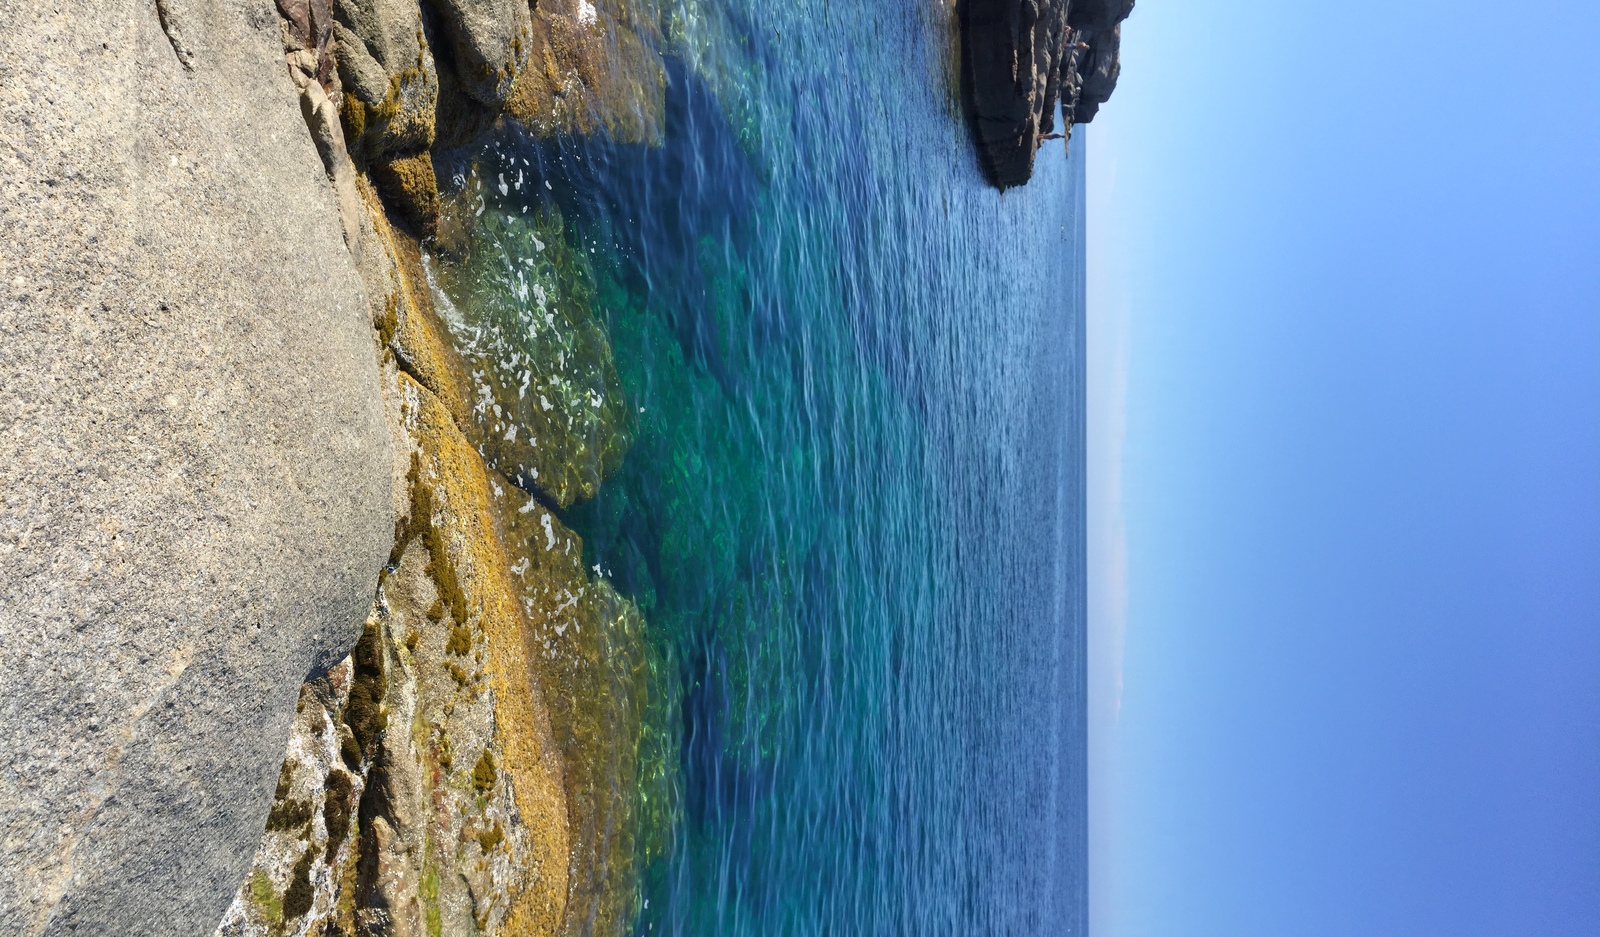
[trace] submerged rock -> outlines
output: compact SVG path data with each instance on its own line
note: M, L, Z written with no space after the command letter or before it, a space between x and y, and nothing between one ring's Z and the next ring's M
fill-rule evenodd
M393 533L390 458L369 307L343 233L338 198L304 119L285 61L279 16L267 2L107 0L96 4L8 4L0 37L0 139L0 476L0 839L0 932L11 934L203 934L215 924L245 873L267 817L302 681L343 658L357 638Z
M510 488L500 503L508 544L524 558L511 568L529 622L533 662L547 695L552 728L562 758L571 823L569 888L563 933L579 937L617 937L628 932L639 911L641 874L646 865L666 854L677 809L678 744L677 669L649 639L638 606L618 594L597 567L592 577L583 567L583 542L541 504Z
M1120 68L1120 23L1131 13L1135 0L968 0L963 21L964 59L968 102L981 162L992 183L1002 188L1024 184L1032 175L1035 155L1044 141L1054 134L1054 116L1058 103L1067 122L1060 135L1069 136L1074 124L1090 122L1114 89Z
M465 257L438 265L436 302L468 372L471 415L482 454L491 466L561 507L592 497L601 482L617 470L631 441L628 408L612 358L609 340L595 313L591 276L581 256L568 245L563 220L555 207L541 207L524 214L490 206L476 219Z

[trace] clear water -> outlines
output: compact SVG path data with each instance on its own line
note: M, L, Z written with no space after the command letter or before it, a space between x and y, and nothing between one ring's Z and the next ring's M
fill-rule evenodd
M1083 150L1042 152L1034 182L1002 196L983 182L953 96L949 13L883 0L708 0L661 8L667 110L657 145L612 142L603 135L539 139L512 127L474 159L487 196L478 238L494 238L506 309L530 303L520 270L554 262L537 294L560 290L602 326L616 374L592 369L592 422L626 420L619 467L592 456L599 490L559 513L584 539L585 560L642 611L649 685L636 733L636 829L610 832L630 856L610 863L637 888L605 930L643 934L1084 934L1086 914L1083 519ZM489 331L537 345L538 322L501 313Z

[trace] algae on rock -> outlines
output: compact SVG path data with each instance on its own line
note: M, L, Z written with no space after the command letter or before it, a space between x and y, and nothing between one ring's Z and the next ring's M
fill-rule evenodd
M529 638L492 504L511 485L491 475L438 399L403 373L394 376L412 456L412 507L356 653L336 670L344 696L324 694L307 698L291 744L274 810L255 864L218 933L230 937L318 934L554 934L563 921L568 883L568 814L559 759L528 652ZM300 789L360 791L355 817L315 823L317 802ZM321 762L304 759L302 736L321 739ZM351 842L335 849L334 836L342 827Z
M531 388L551 404L541 445L588 470L589 492L627 447L625 404L606 338L593 314L587 269L567 244L559 215L539 214L530 222L497 212L480 219L460 266L442 262L434 279L482 286L476 320L425 281L429 270L416 242L389 225L369 183L362 179L369 287L376 295L374 324L394 356L386 377L394 446L410 463L399 485L407 494L393 552L365 633L352 656L336 669L338 694L309 688L284 767L284 778L252 870L219 932L230 937L323 934L622 933L636 915L642 866L665 853L676 807L675 669L648 644L638 608L582 568L582 543L552 514L491 467L468 436L488 437L495 389L511 390L497 353L518 355ZM510 286L546 289L544 329L536 343L515 343L519 308L492 290ZM315 729L327 756L312 764L303 756ZM527 450L484 450L506 459L541 456L530 441ZM360 804L353 815L327 812L330 800ZM575 474L564 494L570 501L585 476ZM510 262L524 248L534 263ZM610 407L594 401L602 387Z
M550 0L536 4L533 13L534 55L517 79L506 104L507 113L537 134L606 132L618 142L660 144L664 128L666 72L660 53L663 44L658 12L648 0Z

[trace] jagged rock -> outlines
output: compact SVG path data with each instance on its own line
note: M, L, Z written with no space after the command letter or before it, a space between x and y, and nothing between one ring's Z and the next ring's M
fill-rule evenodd
M1120 72L1120 41L1121 25L1117 24L1107 29L1086 29L1080 35L1080 40L1089 48L1081 53L1077 72L1081 83L1079 93L1073 101L1073 121L1077 123L1089 123L1097 113L1100 105L1109 100L1115 88Z
M530 53L530 5L522 0L424 0L435 12L442 31L448 41L453 73L466 95L496 114L509 96L515 77L527 61Z
M334 10L335 54L344 91L342 116L354 157L364 161L428 150L435 143L435 114L439 95L438 72L425 32L418 0L337 0Z
M334 72L332 8L330 0L277 0L277 7L284 21L283 30L284 41L290 51L303 51L309 53L312 64L308 71L327 92L333 90Z
M1129 16L1134 8L1135 0L1070 0L1067 9L1068 25L1074 29L1111 29Z
M1062 134L1070 134L1072 124L1089 122L1114 89L1119 69L1120 23L1133 10L1134 0L969 0L963 20L965 88L981 162L992 183L1002 188L1023 184L1031 177L1035 155L1043 141L1054 131L1054 111L1059 103L1067 122Z
M356 825L356 809L363 796L366 779L359 759L350 757L357 746L352 731L344 720L357 672L349 657L302 688L289 743L263 838L250 872L217 932L228 937L287 933L292 927L335 916L340 885L357 853L350 835Z
M0 419L0 825L0 932L8 934L200 934L215 925L245 874L267 818L302 681L342 659L358 636L393 535L390 456L367 300L343 236L338 200L303 118L285 61L279 15L268 0L106 0L92 4L3 4L0 57Z
M253 867L216 933L220 937L274 937L281 934L556 934L569 891L568 812L559 759L530 653L531 637L514 575L529 564L513 565L499 529L500 502L516 489L488 471L438 399L404 373L392 376L400 403L401 445L412 450L412 509L362 638L352 655L332 673L342 681L343 697L308 687L271 814L294 822L268 822ZM338 774L349 773L360 804L347 832L359 832L343 847L309 819L323 802L306 791L344 789ZM307 759L305 751L330 751L336 738L340 759ZM297 881L306 895L297 905L291 899Z

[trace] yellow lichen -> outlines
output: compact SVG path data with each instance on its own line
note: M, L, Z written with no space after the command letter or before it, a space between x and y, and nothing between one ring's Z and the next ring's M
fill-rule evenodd
M483 462L437 397L401 374L401 398L412 402L406 415L418 447L417 487L428 492L418 497L412 524L427 524L432 558L436 580L445 569L455 582L444 599L453 612L458 605L471 609L472 621L485 643L484 671L493 690L495 730L500 755L494 768L510 780L512 793L528 831L530 852L521 889L512 897L503 930L508 933L554 933L564 908L567 883L567 812L561 784L561 771L537 678L527 654L527 626L510 580L510 558L501 540L492 511L490 480Z

